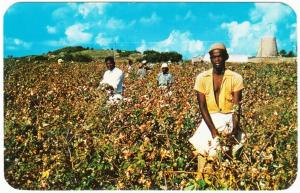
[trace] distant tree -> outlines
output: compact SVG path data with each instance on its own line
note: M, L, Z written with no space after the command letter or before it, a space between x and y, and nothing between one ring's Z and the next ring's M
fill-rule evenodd
M77 54L73 56L73 60L79 62L91 62L92 61L92 57L89 55L81 54Z
M168 52L168 60L171 60L173 62L178 62L182 60L182 55L176 52Z
M120 57L127 57L132 54L134 53L138 53L137 52L136 50L132 51L122 51L118 53L120 53Z
M283 56L284 57L285 57L287 53L286 52L283 48L281 51L280 49L279 55Z
M147 50L143 52L143 54L146 55L142 58L148 61L149 62L160 62L161 60L161 56L159 52L152 50Z
M143 52L144 55L157 54L159 54L159 52L152 50L147 50Z
M69 53L68 53L64 55L63 60L66 61L72 61L73 59L73 55Z
M182 60L182 55L178 53L173 51L171 52L160 52L162 53L152 50L147 50L142 53L146 56L144 56L143 59L145 59L149 62L166 62L170 60L173 62L178 62Z
M37 55L39 56L34 56L32 59L36 61L41 61L48 60L48 57L44 55Z
M66 47L52 51L53 54L58 54L62 52L65 52L69 53L81 51L86 50L88 49L81 46L69 46L67 47Z
M293 51L289 51L287 55L285 56L288 57L295 57L295 55Z

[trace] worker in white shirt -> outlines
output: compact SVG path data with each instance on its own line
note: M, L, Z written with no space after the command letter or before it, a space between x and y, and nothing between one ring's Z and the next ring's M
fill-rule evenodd
M147 66L147 61L145 60L143 60L139 66L139 70L138 68L137 74L138 78L142 79L146 77L147 73L147 68L146 64Z
M122 70L116 67L115 66L115 62L113 57L110 56L105 58L105 62L108 70L105 72L102 80L99 85L111 94L110 99L111 100L121 100L123 97L122 98L123 88L124 74Z
M161 88L167 88L169 89L174 81L173 77L171 73L169 73L169 68L167 63L163 63L161 66L161 70L163 70L158 74L157 81L157 85Z

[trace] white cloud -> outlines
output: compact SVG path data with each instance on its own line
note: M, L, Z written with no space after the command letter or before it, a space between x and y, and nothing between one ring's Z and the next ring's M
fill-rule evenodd
M55 34L57 32L56 27L47 25L46 28L48 33L51 34Z
M107 23L106 26L111 29L121 29L125 27L125 23L121 20L120 19L110 18Z
M176 51L182 54L186 58L190 58L198 55L202 53L204 49L203 41L192 39L191 34L189 31L181 33L180 31L174 30L169 34L169 37L161 41L160 41L153 43L149 43L145 42L145 40L142 41L140 46L136 49L141 52L142 52L148 49L153 49L159 51Z
M63 19L65 19L70 11L71 10L67 7L62 7L58 8L52 12L52 17L58 20Z
M31 47L31 43L26 42L17 38L14 38L13 40L15 45L18 46L20 46L27 49Z
M110 4L105 3L101 3L97 2L98 3L67 3L67 5L58 8L52 12L52 17L58 20L64 19L73 18L77 16L81 16L85 19L89 16L91 15L99 17L100 16L104 14L105 10L105 8Z
M44 42L46 45L55 47L62 46L67 46L85 43L89 43L91 40L93 36L91 33L85 32L85 31L89 29L89 25L87 24L85 24L77 23L66 28L65 33L66 37L62 37L57 40L49 40Z
M250 11L249 16L250 14L250 21L246 21L240 22L235 21L227 23L222 23L220 28L227 29L230 40L230 48L231 52L236 53L242 54L255 55L258 49L258 46L261 38L265 36L274 36L277 31L277 25L286 17L291 13L291 9L283 4L277 3L256 3L254 9Z
M193 20L197 18L192 14L193 13L189 10L184 16L178 15L177 14L175 18L177 21L182 20Z
M215 20L213 21L222 20L226 19L226 15L222 14L217 14L210 12L209 11L208 16L209 20Z
M193 19L194 17L191 11L189 10L184 17L184 20Z
M143 39L140 46L135 49L138 51L143 52L148 49L150 48L147 48L146 41L144 40Z
M136 20L133 20L129 22L128 27L131 27L136 24Z
M255 8L250 11L250 15L251 21L255 22L256 21L260 21L264 23L277 23L291 13L292 10L287 6L283 4L279 3L256 3L255 6Z
M113 39L108 37L105 37L103 33L100 33L96 36L95 41L98 45L99 45L103 47L106 47L110 45L113 41Z
M62 38L58 39L60 40L49 40L44 42L46 45L54 47L66 46L70 45L68 41L66 39Z
M261 36L262 36L262 33L257 25L253 25L249 22L247 21L240 23L239 23L235 21L234 22L228 23L222 23L221 27L228 30L228 32L230 39L230 50L232 53L241 52L237 54L247 54L248 50L255 51L257 50L257 43L254 43L258 41L259 41Z
M67 3L67 6L73 10L79 9L78 8L78 3L74 2L71 2Z
M86 24L85 24L78 23L68 27L65 32L67 40L71 43L87 43L91 40L92 36L92 34L87 32L83 32L88 29L89 29L89 26Z
M291 28L291 33L289 39L290 37L290 41L296 41L297 39L297 35L296 31L297 33L296 27L296 23L295 23L290 26L288 27Z
M32 45L32 43L31 42L27 42L18 38L5 38L5 45L7 49L12 50L13 50L30 49Z
M104 10L107 4L105 3L82 3L84 4L80 4L77 9L78 9L79 14L80 14L85 18L90 14L94 12L98 14L98 15L102 15L104 14Z
M88 23L83 24L81 23L77 23L67 27L65 31L65 36L60 38L57 40L52 40L44 41L44 44L55 47L60 46L69 46L76 45L80 44L91 43L92 37L93 39L93 34L86 31L91 30L91 25Z
M154 11L150 17L142 17L140 20L141 23L146 24L152 24L160 21L161 19Z

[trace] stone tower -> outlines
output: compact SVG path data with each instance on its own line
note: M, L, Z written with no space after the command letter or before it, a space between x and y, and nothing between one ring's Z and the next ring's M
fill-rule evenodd
M275 37L263 37L260 42L258 51L257 56L258 57L274 57L278 56L278 53L276 39Z

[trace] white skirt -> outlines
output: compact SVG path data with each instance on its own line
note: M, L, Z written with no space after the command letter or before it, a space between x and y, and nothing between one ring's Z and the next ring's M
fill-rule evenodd
M193 136L189 139L189 141L200 154L206 156L213 157L217 156L217 151L221 149L220 148L218 141L218 136L213 139L210 131L203 118L200 124ZM225 134L229 134L232 132L233 124L232 117L232 113L225 114L221 113L212 113L214 114L210 114L210 115L215 126L219 133Z

